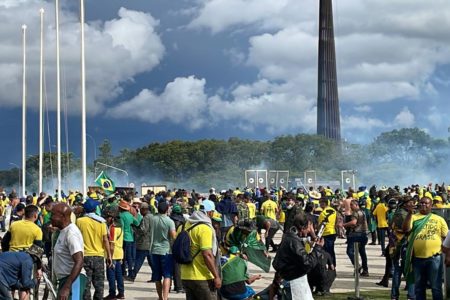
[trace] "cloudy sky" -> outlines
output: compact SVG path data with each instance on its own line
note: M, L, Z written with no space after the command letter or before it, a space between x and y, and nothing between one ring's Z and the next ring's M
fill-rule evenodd
M226 139L233 137L267 140L281 134L314 133L316 129L318 0L86 0L86 31L88 126L88 161L94 158L94 142L98 145L105 139L111 140L115 153L124 148L135 148L152 142L176 139L191 140L206 138ZM446 0L334 0L334 13L342 136L350 142L368 143L381 132L404 127L421 127L434 136L447 137L450 87L450 2ZM0 167L9 168L11 163L20 164L21 134L21 24L27 24L28 62L28 153L38 154L39 44L39 8L45 8L45 97L48 109L46 151L56 145L55 128L56 87L54 1L34 0L0 0L1 25L0 30L0 137L2 142ZM68 132L69 150L79 155L80 126L80 66L78 1L60 0L62 91L64 132Z

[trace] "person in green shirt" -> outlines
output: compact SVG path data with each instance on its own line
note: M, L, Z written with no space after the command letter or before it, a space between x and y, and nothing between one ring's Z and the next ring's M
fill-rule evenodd
M139 220L133 216L130 212L131 207L128 202L124 200L120 200L119 204L120 218L123 225L123 235L124 243L123 241L124 257L124 268L127 267L128 269L128 276L124 276L124 279L128 281L134 281L134 264L136 257L136 246L133 232L132 225L137 226L140 224Z
M222 264L222 286L219 291L222 296L231 300L241 300L250 298L255 295L255 291L249 285L255 281L261 279L261 275L256 275L250 276L247 271L247 261L245 260L245 256L241 256L239 250L236 246L232 246L229 250L229 254L227 256L223 256L221 260Z

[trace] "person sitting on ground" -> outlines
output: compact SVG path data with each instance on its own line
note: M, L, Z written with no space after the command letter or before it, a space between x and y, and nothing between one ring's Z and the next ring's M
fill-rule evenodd
M250 276L247 271L247 263L245 256L241 256L238 248L234 246L230 248L227 256L222 256L221 262L222 266L222 286L220 289L220 294L227 299L232 300L241 300L250 298L255 295L255 291L249 285L261 278L261 275L256 275Z

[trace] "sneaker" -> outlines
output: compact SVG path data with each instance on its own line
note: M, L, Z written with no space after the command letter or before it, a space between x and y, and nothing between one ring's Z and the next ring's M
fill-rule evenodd
M360 275L362 277L369 277L369 275L368 271L362 271Z
M123 277L124 281L134 282L134 278L127 276L125 276Z
M103 298L103 300L116 300L116 296L114 295L108 295L108 296Z
M124 294L118 294L115 299L125 299L125 298Z

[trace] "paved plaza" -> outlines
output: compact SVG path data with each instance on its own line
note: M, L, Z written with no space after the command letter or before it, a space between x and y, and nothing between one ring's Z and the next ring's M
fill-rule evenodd
M331 293L337 293L350 292L354 290L354 284L353 269L349 260L345 252L346 248L345 239L339 239L336 241L337 269L337 278L332 288ZM148 283L151 273L149 266L145 263L134 283L129 282L125 282L125 293L126 299L146 300L151 299L157 299L157 295L154 283ZM370 277L360 279L361 290L365 291L385 289L376 285L375 282L379 282L384 272L385 258L381 256L381 250L379 245L368 245L367 247L369 270ZM255 282L252 286L256 291L260 291L267 287L272 281L274 273L273 268L269 273L265 273L253 265L249 263L249 270L250 274L262 274L262 279ZM169 299L185 299L184 293L170 293ZM278 233L274 242L279 243L282 234ZM105 280L105 295L107 292L108 283ZM271 253L272 257L276 254Z

